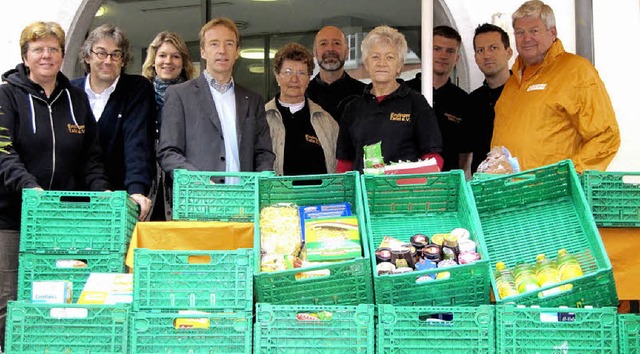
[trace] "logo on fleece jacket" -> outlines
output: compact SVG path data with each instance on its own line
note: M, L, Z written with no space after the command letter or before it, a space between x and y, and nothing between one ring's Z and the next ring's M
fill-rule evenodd
M68 131L73 134L84 134L85 132L85 125L79 125L71 124L67 124Z

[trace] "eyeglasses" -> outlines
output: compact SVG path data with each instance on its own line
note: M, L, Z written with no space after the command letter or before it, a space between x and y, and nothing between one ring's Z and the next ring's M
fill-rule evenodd
M34 54L35 55L42 55L45 51L45 50L49 52L52 55L56 55L60 53L62 49L55 47L34 47L36 48L31 48L29 49L30 53Z
M124 54L123 53L119 51L115 51L111 53L107 53L106 51L98 51L98 52L91 50L91 53L95 54L97 58L101 60L105 60L108 56L111 57L111 60L116 61L122 59Z
M296 75L298 77L309 77L309 74L305 71L301 70L295 71L288 68L282 71L279 73L288 78L290 78L294 75Z

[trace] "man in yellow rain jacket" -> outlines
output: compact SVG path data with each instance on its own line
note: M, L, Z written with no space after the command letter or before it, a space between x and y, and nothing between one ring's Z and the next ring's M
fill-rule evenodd
M512 16L516 45L519 54L512 68L513 75L507 81L495 108L495 119L492 146L504 146L519 160L521 171L555 163L564 159L572 159L578 173L590 169L605 170L615 155L620 145L620 133L611 102L605 87L596 70L590 62L579 56L566 52L557 34L553 10L541 1L533 0L524 3Z

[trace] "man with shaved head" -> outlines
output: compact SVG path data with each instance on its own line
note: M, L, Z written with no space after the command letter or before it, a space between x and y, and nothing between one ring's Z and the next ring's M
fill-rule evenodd
M345 35L342 30L334 26L325 26L318 31L315 38L313 52L315 58L319 66L319 72L311 81L307 89L307 96L313 101L317 103L339 123L345 104L354 97L361 95L364 90L365 84L351 77L345 72L344 67L345 61L349 52L348 42Z

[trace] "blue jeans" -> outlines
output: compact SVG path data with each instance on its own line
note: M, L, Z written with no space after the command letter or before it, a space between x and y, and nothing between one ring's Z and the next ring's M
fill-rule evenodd
M0 230L0 344L4 349L7 308L8 301L16 299L17 293L18 272L19 244L20 235L19 231L13 230Z

